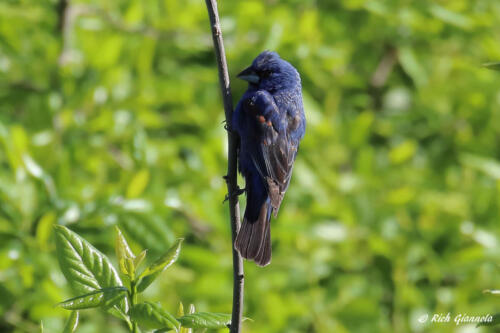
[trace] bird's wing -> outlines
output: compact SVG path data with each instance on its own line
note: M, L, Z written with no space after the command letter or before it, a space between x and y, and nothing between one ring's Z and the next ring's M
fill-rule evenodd
M256 142L255 148L250 152L253 162L267 186L269 196L271 200L271 204L276 215L289 183L298 146L298 140L291 140L289 133L295 119L289 117L285 111L280 111L273 98L270 94L264 91L257 91L245 104L247 119L252 129L254 142Z

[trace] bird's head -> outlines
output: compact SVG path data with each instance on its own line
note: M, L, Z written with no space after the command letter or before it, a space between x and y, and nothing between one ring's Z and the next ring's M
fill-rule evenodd
M264 51L255 58L251 66L242 71L238 76L238 78L248 81L250 86L257 89L262 89L271 92L283 89L292 89L300 86L300 77L296 69L288 62L280 58L276 52Z

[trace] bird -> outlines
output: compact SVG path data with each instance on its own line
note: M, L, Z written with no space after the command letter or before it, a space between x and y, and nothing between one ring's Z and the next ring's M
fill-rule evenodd
M290 63L280 58L277 53L266 50L259 54L248 68L244 69L237 77L248 82L248 87L236 106L231 121L231 127L239 135L238 168L245 180L246 207L242 223L235 239L234 246L243 258L254 261L258 266L267 266L271 260L271 242L270 225L271 215L276 216L289 185L300 142L305 134L306 122L303 104L301 80L299 73Z

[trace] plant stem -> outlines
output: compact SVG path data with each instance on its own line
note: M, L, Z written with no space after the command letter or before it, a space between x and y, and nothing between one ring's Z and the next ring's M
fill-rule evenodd
M132 280L130 283L129 303L131 308L136 304L137 300L137 290L136 281ZM134 321L132 321L132 333L138 333L138 326L136 322Z
M228 166L226 180L228 192L229 202L230 221L232 234L232 244L231 244L233 259L233 299L232 316L230 333L239 333L241 330L241 322L243 306L244 286L244 275L242 258L233 246L240 224L240 215L237 191L238 187L237 182L237 151L239 143L239 139L237 134L231 130L231 122L233 110L229 76L228 71L218 13L216 0L205 0L210 21L215 53L218 66L219 80L224 106L228 139Z

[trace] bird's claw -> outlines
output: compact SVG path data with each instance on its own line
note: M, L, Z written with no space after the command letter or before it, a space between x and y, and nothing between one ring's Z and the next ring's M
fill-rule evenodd
M244 194L246 192L246 188L241 189L238 185L235 191L234 191L232 195L237 197L238 196ZM226 194L224 199L223 202L224 203L229 200L229 194ZM226 177L225 175L224 177Z
M240 189L242 188L237 187L236 192L235 190L234 195L238 196L244 194L246 190L246 188Z

